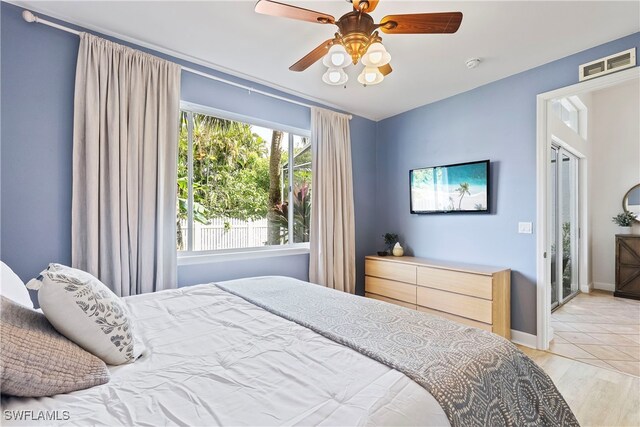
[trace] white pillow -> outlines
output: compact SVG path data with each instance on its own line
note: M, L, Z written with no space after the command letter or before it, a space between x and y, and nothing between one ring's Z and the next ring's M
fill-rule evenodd
M31 309L34 309L33 303L30 297L26 286L22 281L4 262L0 261L1 266L0 287L0 294L19 304L27 307Z
M48 269L42 272L40 277L31 281L26 285L31 289L38 289L38 300L47 319L61 334L110 365L117 365L134 361L141 353L140 349L134 347L132 324L125 303L101 282L89 273L58 264L50 264Z

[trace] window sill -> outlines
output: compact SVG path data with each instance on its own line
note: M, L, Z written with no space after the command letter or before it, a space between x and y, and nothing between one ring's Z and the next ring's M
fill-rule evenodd
M232 251L206 252L200 253L196 252L188 253L178 253L177 266L213 263L235 261L295 255L308 254L310 251L308 244L300 244L282 248L256 248Z

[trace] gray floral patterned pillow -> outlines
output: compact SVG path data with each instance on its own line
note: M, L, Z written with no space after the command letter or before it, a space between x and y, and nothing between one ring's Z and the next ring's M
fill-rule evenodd
M32 289L37 289L40 307L48 320L59 332L89 352L97 356L109 365L117 365L134 361L140 355L141 349L135 348L132 322L124 302L105 285L92 275L83 271L58 264L50 264L48 269L42 272L38 279L30 281L27 286Z

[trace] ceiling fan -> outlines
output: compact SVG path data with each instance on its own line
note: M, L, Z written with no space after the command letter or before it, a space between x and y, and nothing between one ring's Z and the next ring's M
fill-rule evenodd
M270 0L259 0L254 8L257 13L306 21L321 24L333 24L339 28L332 39L326 40L290 67L291 71L303 71L323 57L323 64L328 67L323 77L324 82L333 85L342 85L349 79L344 69L351 61L355 66L360 60L365 67L357 79L361 84L372 85L380 83L392 70L389 64L391 57L382 44L378 29L386 34L448 34L457 32L463 17L461 12L431 13L387 15L377 25L369 13L374 11L380 0L346 0L353 5L353 10L343 15L337 20L331 15Z

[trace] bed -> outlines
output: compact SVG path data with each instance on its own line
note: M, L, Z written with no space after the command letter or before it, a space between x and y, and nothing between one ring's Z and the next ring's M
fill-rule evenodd
M400 364L384 360L375 352L357 346L347 332L342 338L334 336L341 328L337 319L349 317L326 307L340 307L340 301L358 308L366 301L368 313L380 308L385 314L417 316L434 321L431 316L381 302L345 294L289 278L264 277L195 286L124 298L136 324L136 334L146 349L135 363L110 368L112 377L109 383L89 389L45 398L2 397L5 425L37 425L33 417L55 414L57 420L41 421L41 425L407 425L447 426L453 418L431 391ZM559 409L554 414L559 423L578 424L561 396L549 395ZM7 419L6 411L16 415L24 411L33 412L28 420ZM541 404L536 399L524 403L539 412ZM452 330L462 327L443 319L436 319ZM389 354L411 347L411 342L390 349ZM326 329L314 324L313 312L318 323L332 325ZM295 304L298 310L285 308L286 304ZM530 390L522 390L528 397Z

